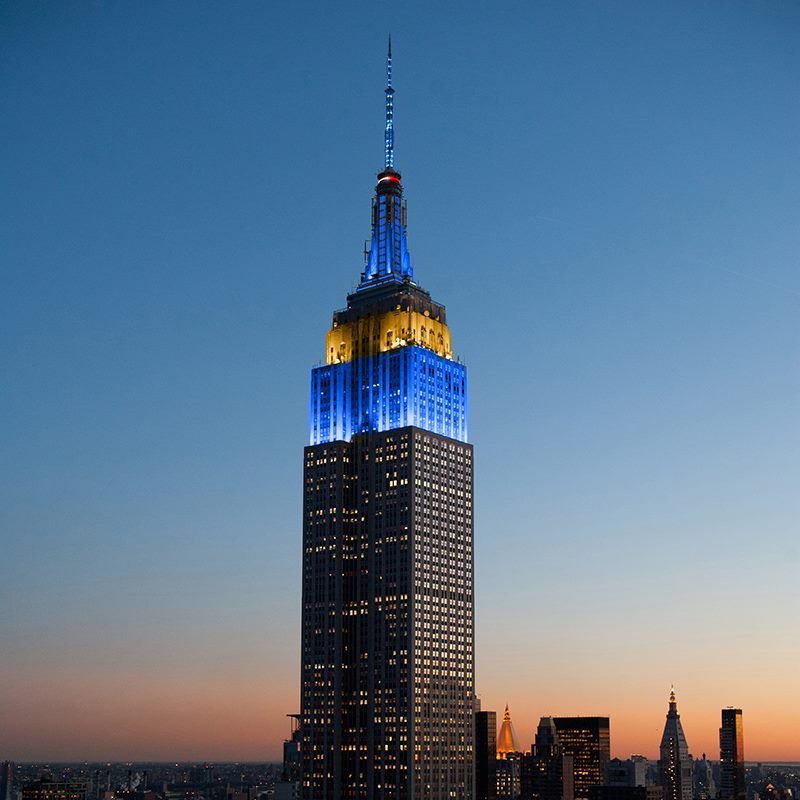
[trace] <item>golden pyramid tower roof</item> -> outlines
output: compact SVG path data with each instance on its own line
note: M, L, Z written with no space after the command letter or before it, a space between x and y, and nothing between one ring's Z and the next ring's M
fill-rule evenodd
M506 754L521 752L516 734L514 730L508 706L506 704L503 721L497 737L496 753L498 758L504 758Z

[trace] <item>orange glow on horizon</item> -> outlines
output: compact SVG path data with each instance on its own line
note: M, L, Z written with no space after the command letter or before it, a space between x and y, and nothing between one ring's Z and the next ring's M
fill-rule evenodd
M299 710L297 678L287 669L264 677L256 665L249 664L245 669L205 676L182 676L179 671L109 674L97 669L69 676L56 687L43 669L26 675L24 692L6 693L5 711L0 738L6 743L7 756L17 761L130 760L138 761L191 760L234 761L278 761L290 727L285 714ZM531 687L523 691L509 684L500 692L496 686L482 694L482 707L500 714L508 701L522 749L529 750L539 718L544 715L610 715L612 755L625 758L636 752L655 759L667 709L667 692L659 696L626 695L622 686L601 696L603 687L596 687L596 696L589 702L590 687L564 688L547 696ZM744 710L745 756L748 761L790 761L799 759L793 722L800 710L796 695L786 698L766 689L741 691L739 698L732 697ZM713 697L678 688L678 707L692 754L717 760L721 704Z

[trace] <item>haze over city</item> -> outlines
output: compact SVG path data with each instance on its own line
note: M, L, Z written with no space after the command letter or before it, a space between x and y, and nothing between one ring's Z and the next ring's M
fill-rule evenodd
M455 352L470 368L470 440L475 446L475 679L484 709L510 705L521 741L528 748L541 715L610 715L612 755L657 754L670 686L675 686L691 752L718 754L721 707L744 708L748 761L800 760L795 729L800 710L798 397L800 204L799 7L795 4L508 3L497 8L468 4L5 4L0 11L0 93L5 104L0 231L5 290L0 301L3 442L0 463L0 642L0 756L19 760L280 760L288 713L299 711L302 449L308 442L309 369L323 360L330 318L359 280L376 176L383 166L384 66L387 31L395 53L394 145L405 192L415 280L446 304Z

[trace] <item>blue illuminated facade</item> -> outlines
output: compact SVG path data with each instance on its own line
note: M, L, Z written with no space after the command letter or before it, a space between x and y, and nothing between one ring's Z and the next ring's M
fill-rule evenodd
M373 431L385 431L412 425L462 442L467 442L467 386L465 366L459 362L441 357L423 347L411 345L381 353L374 357L359 358L349 362L321 366L312 370L309 426L311 445L340 440L349 441L355 434Z

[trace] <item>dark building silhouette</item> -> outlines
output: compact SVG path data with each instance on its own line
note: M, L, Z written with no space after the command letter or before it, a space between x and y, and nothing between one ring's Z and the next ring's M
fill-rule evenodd
M655 785L637 786L609 785L602 785L600 786L590 786L588 793L589 800L662 800L663 796L663 791L661 786Z
M298 800L301 796L302 763L301 752L301 743L302 739L299 721L300 715L293 714L288 715L292 722L290 738L283 742L283 759L280 779L275 783L274 794L274 800Z
M475 800L496 800L497 794L496 746L497 738L496 712L479 710L475 714Z
M378 176L372 210L372 239L359 286L347 298L347 309L335 312L326 340L325 363L311 370L309 445L304 457L301 715L302 795L307 800L474 800L473 527L473 448L467 441L466 367L453 356L445 309L415 282L406 240L406 211L400 174L394 169L392 68L389 54L386 96L385 168Z
M720 783L718 795L719 800L746 800L746 790L744 760L742 709L726 708L721 711L722 724L720 730Z
M633 755L629 759L623 760L616 758L610 759L606 766L605 775L605 786L644 786L648 784L647 776L649 763L647 759L640 755Z
M554 721L559 737L563 752L573 757L574 795L577 800L589 800L589 787L603 785L606 765L610 758L610 717L555 717Z
M660 746L660 755L658 765L659 783L663 789L664 800L693 800L693 765L677 708L674 690L669 695L669 706Z
M541 717L531 751L522 756L521 797L525 800L573 800L574 795L573 776L573 756L564 753L555 724L552 717Z
M706 755L704 752L701 759L695 761L694 768L694 786L695 798L698 800L715 800L717 793L717 789L711 762L706 759Z
M13 763L9 761L4 761L0 772L0 800L11 800L11 796L13 781Z

